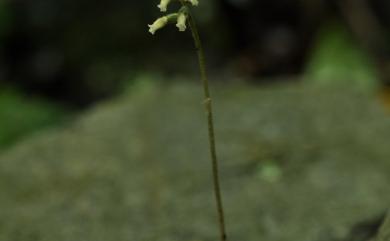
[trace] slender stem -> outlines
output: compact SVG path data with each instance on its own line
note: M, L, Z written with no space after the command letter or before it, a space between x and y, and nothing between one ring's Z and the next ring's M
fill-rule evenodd
M214 191L217 209L220 232L220 241L227 241L226 229L225 227L224 212L222 200L221 191L219 180L219 174L218 163L215 140L214 126L212 106L212 101L210 92L209 87L209 82L207 77L205 59L204 53L202 45L196 24L193 17L189 11L188 16L188 22L191 30L197 53L201 77L202 82L204 91L204 103L206 111L208 128L209 145L211 157L212 165L213 182L214 186ZM180 2L184 5L183 1Z

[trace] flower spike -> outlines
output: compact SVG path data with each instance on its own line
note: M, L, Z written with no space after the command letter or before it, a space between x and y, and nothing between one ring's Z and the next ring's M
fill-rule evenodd
M217 210L220 236L220 241L227 241L226 231L224 217L224 211L222 203L222 199L221 190L219 182L219 178L218 161L216 147L212 106L212 101L209 89L209 83L206 70L205 56L199 34L193 17L190 11L191 7L199 5L198 0L178 0L182 6L178 11L172 13L159 18L155 22L149 26L149 33L154 34L158 30L170 23L176 23L176 27L181 31L185 31L187 22L191 31L197 53L201 79L203 84L204 96L204 103L207 119L209 146L209 150L211 159L212 167L213 185ZM160 0L160 4L158 6L162 12L166 11L169 4L172 0Z
M180 30L178 31L184 32L187 28L186 24L187 22L189 8L192 6L196 6L199 4L198 0L180 0L181 4L183 5L181 9L176 12L166 15L157 19L153 24L149 25L148 24L149 30L149 32L154 35L156 31L164 27L169 23L173 23L176 22L176 27ZM160 4L158 5L157 5L161 12L166 12L169 4L170 4L172 0L160 0Z

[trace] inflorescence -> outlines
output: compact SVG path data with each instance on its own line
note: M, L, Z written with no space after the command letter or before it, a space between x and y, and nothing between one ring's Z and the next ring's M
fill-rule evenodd
M169 14L161 17L156 20L151 25L147 25L149 26L149 32L154 35L156 31L166 26L167 24L172 23L176 23L176 27L182 32L186 30L186 24L188 16L188 9L187 5L184 5L178 12ZM161 0L160 4L156 6L160 9L161 12L166 12L170 3L173 0ZM193 6L198 6L198 0L182 0L187 3L188 3Z

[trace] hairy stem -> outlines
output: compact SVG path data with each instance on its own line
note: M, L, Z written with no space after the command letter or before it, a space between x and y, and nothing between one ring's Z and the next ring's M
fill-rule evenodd
M214 126L212 106L212 101L210 92L209 87L209 83L206 70L205 58L203 49L202 45L196 24L193 17L189 11L188 14L188 22L191 30L197 53L201 77L204 93L204 102L207 118L208 129L209 145L211 157L212 165L212 171L215 197L217 209L220 232L220 241L227 241L226 228L225 229L224 211L222 201L221 190L220 188L218 163L215 140ZM186 4L181 0L183 6Z

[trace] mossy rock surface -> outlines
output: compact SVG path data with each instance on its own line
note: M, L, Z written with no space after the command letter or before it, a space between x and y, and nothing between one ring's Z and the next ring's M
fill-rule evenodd
M179 84L171 87L143 89L132 95L98 106L77 121L60 130L52 130L24 141L0 157L0 241L174 241L210 241L218 239L215 208L212 190L204 114L199 86ZM390 181L390 118L375 98L351 92L284 86L263 89L251 86L222 86L214 88L216 125L224 201L230 241L319 241L346 240L355 225L374 218L384 213L390 202L388 188Z

